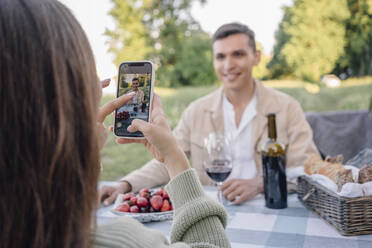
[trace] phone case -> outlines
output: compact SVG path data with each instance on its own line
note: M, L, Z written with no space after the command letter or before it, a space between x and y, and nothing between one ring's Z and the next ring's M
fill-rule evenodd
M150 123L151 117L151 113L153 97L154 85L155 79L155 75L154 64L150 61L126 61L124 62L123 62L119 65L117 86L116 93L116 97L118 97L118 92L120 76L120 69L122 65L122 64L139 63L150 63L151 65L151 80L150 95L149 110L148 119ZM143 139L146 137L140 137L126 136L122 136L116 135L115 131L116 127L116 114L117 110L115 110L114 127L114 136L118 138L135 139Z

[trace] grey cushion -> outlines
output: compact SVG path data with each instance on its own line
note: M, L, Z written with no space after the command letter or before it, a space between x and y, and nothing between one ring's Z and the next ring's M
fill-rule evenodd
M325 112L321 113L315 112L310 112L306 113L306 118L310 125L313 131L313 138L316 145L322 156L335 156L341 153L344 157L344 161L347 161L356 155L362 150L366 148L372 148L372 120L368 110L362 110L360 111L345 111Z

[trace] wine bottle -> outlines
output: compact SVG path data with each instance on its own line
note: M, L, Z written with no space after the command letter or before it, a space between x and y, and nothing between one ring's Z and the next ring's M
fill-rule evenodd
M277 140L276 119L275 114L271 113L267 115L268 121L268 139L263 145L261 151L263 171L264 184L265 202L266 207L276 209L281 209L287 207L287 191L286 174L285 169L286 165L285 146Z

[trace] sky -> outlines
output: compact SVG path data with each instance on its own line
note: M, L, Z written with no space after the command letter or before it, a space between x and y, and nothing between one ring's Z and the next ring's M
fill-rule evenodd
M211 34L222 24L235 21L248 25L256 34L256 40L260 42L263 46L264 52L268 54L272 51L275 41L274 35L283 16L283 12L280 6L292 4L292 0L208 0L205 5L194 4L192 11L193 17L200 23L203 30ZM93 52L95 56L98 74L101 79L110 78L114 77L117 73L117 68L112 62L114 57L108 53L107 37L104 36L105 28L113 29L115 25L113 19L107 14L112 7L111 0L59 0L72 10L73 13L80 23L85 31L92 47ZM115 93L116 83L112 81L110 86L104 90L104 93Z

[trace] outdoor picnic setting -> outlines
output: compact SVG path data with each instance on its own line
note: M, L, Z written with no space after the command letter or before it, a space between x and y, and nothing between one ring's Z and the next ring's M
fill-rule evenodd
M83 247L145 247L322 248L372 248L372 0L266 0L258 1L230 0L0 0L0 124L0 188L2 195L0 202L0 248Z

